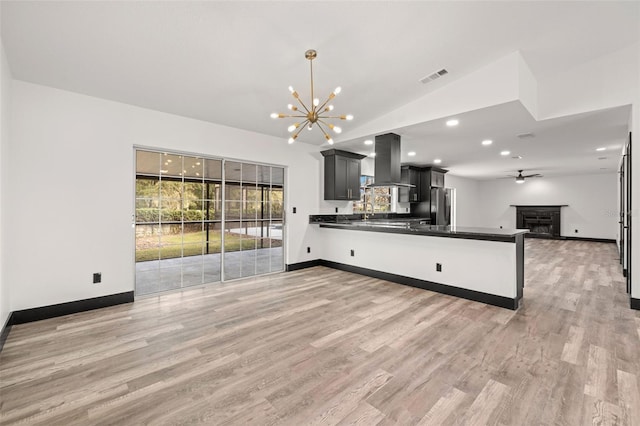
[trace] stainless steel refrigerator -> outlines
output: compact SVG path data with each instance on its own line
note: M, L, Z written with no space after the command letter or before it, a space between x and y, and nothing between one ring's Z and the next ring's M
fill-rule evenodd
M450 189L444 188L431 188L430 205L430 216L432 225L450 225L451 221L451 193Z

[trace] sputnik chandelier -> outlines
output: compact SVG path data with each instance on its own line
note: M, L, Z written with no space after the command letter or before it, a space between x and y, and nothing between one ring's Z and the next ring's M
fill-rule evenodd
M297 138L302 130L306 127L311 131L315 124L323 133L325 138L329 144L335 143L323 126L325 126L337 134L341 133L341 128L324 120L330 119L353 120L353 115L343 115L333 116L329 115L334 108L329 102L333 100L340 92L342 88L338 87L328 96L328 99L321 105L319 99L314 97L313 68L313 61L317 56L317 52L312 49L305 52L305 58L310 61L311 81L311 108L307 107L293 87L289 86L289 90L294 98L296 99L302 108L302 110L295 105L289 103L288 108L293 114L272 113L270 118L302 118L303 120L288 127L288 131L293 134L288 140L289 144L293 143Z

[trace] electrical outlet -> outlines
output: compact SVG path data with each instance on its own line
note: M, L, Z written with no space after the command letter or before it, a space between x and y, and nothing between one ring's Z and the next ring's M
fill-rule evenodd
M442 265L440 263L436 263L436 270L437 272L441 272L442 270Z
M575 229L574 231L575 233L579 233L578 229Z
M294 206L292 210L293 214L296 214L297 212L297 208L295 207Z
M311 253L311 248L309 247L307 247L307 253Z
M350 254L353 258L355 256L355 252L354 249L352 249L350 250Z
M335 207L335 213L338 213L339 211L338 207Z
M99 272L93 274L93 282L94 284L99 283L101 283L101 273Z

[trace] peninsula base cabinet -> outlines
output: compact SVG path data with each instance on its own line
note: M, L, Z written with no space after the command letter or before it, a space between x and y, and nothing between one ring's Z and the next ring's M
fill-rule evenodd
M361 159L366 156L336 149L332 149L321 152L324 157L324 200L360 200L360 187Z

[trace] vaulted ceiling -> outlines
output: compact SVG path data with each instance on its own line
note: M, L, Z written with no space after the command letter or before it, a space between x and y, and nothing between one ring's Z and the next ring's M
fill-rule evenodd
M316 48L319 57L314 61L315 90L319 97L328 95L335 86L342 86L342 93L334 101L337 113L355 115L355 121L342 124L349 131L451 83L491 62L518 50L537 79L565 70L638 42L640 4L636 2L113 2L3 1L0 5L3 42L13 78L184 116L285 138L287 123L269 118L270 112L286 110L286 104L292 102L287 87L292 84L306 99L309 86L309 62L304 58L305 49ZM478 178L503 174L512 168L554 168L558 153L547 148L527 155L533 158L527 167L471 160L468 147L442 130L436 122L405 129L407 144L427 135L436 143L452 145L452 150L436 154L431 150L414 161L429 162L435 155L446 157L459 174ZM570 129L587 124L618 129L589 142L613 147L622 140L629 111L623 109L562 121L563 144L584 143L584 132L574 133ZM518 104L491 109L468 116L465 137L476 145L489 121L511 135L516 129L494 114L512 114L528 122L521 127L537 128L535 121ZM449 70L446 76L424 85L417 80L442 68ZM319 132L306 132L298 140L319 145L325 141ZM538 133L550 132L555 126L547 122ZM346 141L355 147L361 140Z

